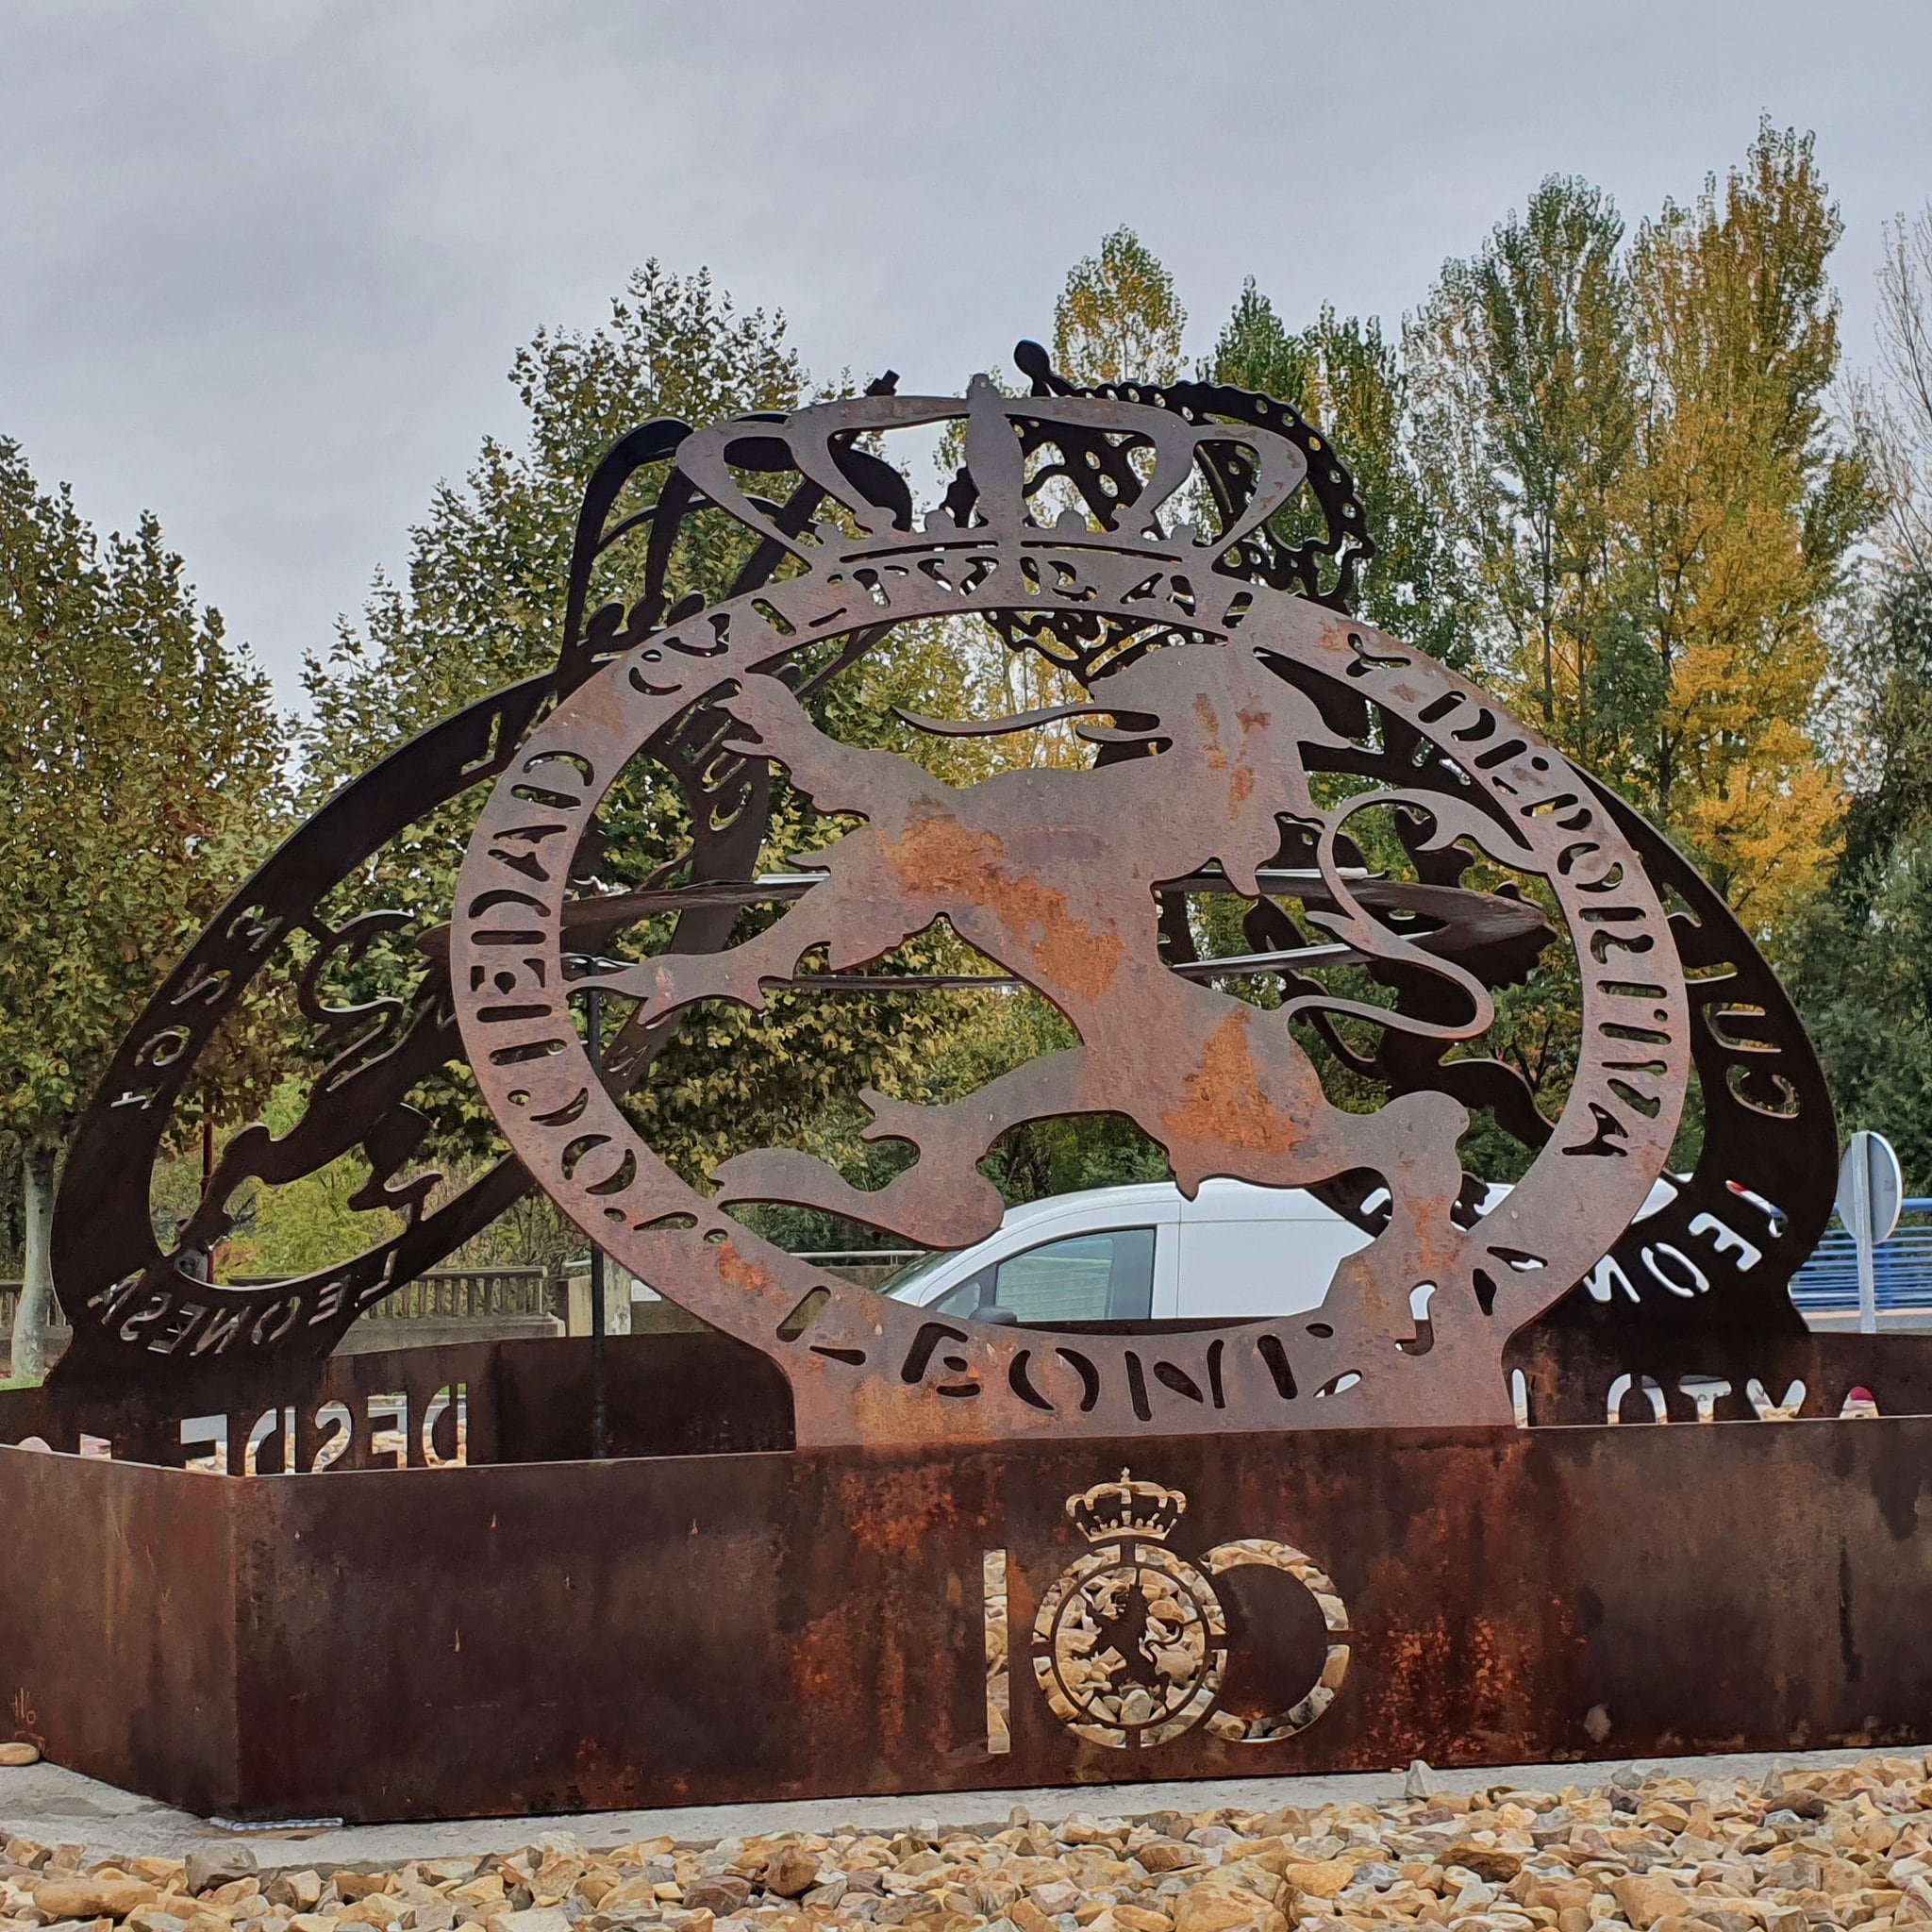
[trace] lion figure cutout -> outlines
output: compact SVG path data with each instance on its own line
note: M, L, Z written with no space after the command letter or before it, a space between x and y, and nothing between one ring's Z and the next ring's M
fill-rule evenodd
M859 1191L819 1158L783 1148L738 1155L715 1170L719 1203L784 1202L824 1210L934 1247L965 1247L998 1227L1004 1203L976 1165L1008 1130L1031 1120L1104 1112L1127 1117L1166 1150L1178 1184L1191 1197L1210 1175L1289 1188L1366 1169L1381 1173L1394 1205L1374 1247L1411 1286L1433 1279L1461 1237L1449 1216L1464 1179L1457 1141L1469 1124L1464 1106L1441 1091L1407 1093L1367 1116L1335 1108L1280 1010L1271 1011L1173 973L1159 951L1158 887L1216 866L1244 898L1260 897L1258 873L1282 848L1284 821L1315 828L1337 902L1353 904L1334 864L1335 836L1350 806L1324 812L1309 795L1304 746L1341 747L1309 699L1268 666L1267 652L1237 641L1157 649L1098 681L1091 699L1055 714L1109 714L1125 729L1082 731L1111 753L1091 768L1013 770L956 789L897 753L848 746L824 735L779 679L753 674L717 700L740 727L726 747L776 761L820 810L862 816L866 824L798 862L824 878L759 935L721 953L664 956L605 979L607 990L639 998L644 1024L714 998L761 1009L769 984L792 982L801 959L823 947L833 974L872 962L944 917L961 939L1052 1002L1074 1026L1081 1044L1028 1061L954 1102L928 1107L864 1091L869 1139L909 1142L918 1158L881 1190ZM1477 981L1357 913L1347 925L1356 945L1455 978L1471 998L1470 1034L1490 1024L1489 995ZM1423 806L1448 838L1464 808L1432 793ZM1379 1271L1355 1258L1342 1271L1365 1293Z

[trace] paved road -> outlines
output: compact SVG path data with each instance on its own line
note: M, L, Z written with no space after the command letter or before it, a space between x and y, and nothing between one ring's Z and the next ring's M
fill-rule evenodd
M393 1865L432 1856L475 1856L521 1848L540 1830L569 1830L595 1848L666 1835L686 1843L787 1831L826 1831L845 1824L880 1829L933 1818L944 1825L1005 1825L1015 1806L1050 1822L1079 1810L1127 1818L1167 1809L1198 1812L1230 1807L1251 1811L1342 1801L1383 1802L1402 1794L1401 1774L1144 1784L711 1807L526 1818L343 1827L333 1824L240 1828L200 1819L44 1763L28 1769L0 1769L0 1838L18 1833L44 1843L83 1842L92 1857L176 1856L208 1840L249 1844L263 1868ZM1501 1784L1534 1790L1605 1784L1630 1761L1490 1768L1440 1774L1446 1787L1469 1790ZM1792 1769L1856 1762L1868 1752L1830 1751L1638 1760L1643 1767L1694 1777L1742 1776L1757 1780L1776 1763Z

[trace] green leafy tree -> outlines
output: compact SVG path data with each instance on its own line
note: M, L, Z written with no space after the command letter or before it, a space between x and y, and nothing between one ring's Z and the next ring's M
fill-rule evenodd
M486 692L546 668L558 650L572 541L586 482L604 452L639 423L665 415L701 425L744 411L790 408L804 395L807 379L779 316L741 310L705 271L680 277L653 261L634 272L603 327L590 331L541 328L513 358L508 376L526 415L526 435L521 448L489 436L462 484L440 484L424 522L412 529L407 583L378 574L359 625L343 621L329 657L306 660L305 680L311 714L300 739L307 791L321 796L380 754Z
M1826 640L1847 591L1853 549L1876 509L1861 456L1834 427L1824 406L1840 360L1829 260L1841 230L1807 136L1763 125L1741 164L1685 207L1669 204L1629 242L1609 197L1581 181L1554 177L1468 261L1452 261L1407 333L1418 400L1418 446L1434 509L1478 588L1489 672L1498 684L1558 745L1608 780L1692 851L1753 929L1768 938L1788 931L1828 879L1842 792L1818 738L1830 657Z
M1613 764L1618 729L1600 700L1616 644L1618 560L1610 506L1612 490L1629 459L1636 433L1634 332L1629 284L1621 251L1624 226L1609 196L1577 178L1548 177L1519 217L1512 212L1474 258L1445 263L1440 282L1407 328L1407 352L1415 388L1418 454L1427 475L1430 505L1476 587L1489 667L1514 684L1542 731L1592 764Z
M1854 632L1844 669L1857 707L1852 740L1852 758L1862 780L1850 800L1839 874L1841 886L1855 880L1883 859L1897 840L1932 828L1932 568L1886 572Z
M1260 391L1292 402L1330 440L1354 476L1376 554L1363 573L1357 608L1368 621L1458 668L1467 668L1474 655L1467 597L1456 575L1455 559L1417 468L1412 447L1408 378L1395 343L1386 338L1376 318L1341 317L1326 307L1308 326L1291 333L1250 276L1201 372L1206 379Z
M330 656L305 667L312 716L304 735L306 791L316 799L414 731L493 689L553 663L560 644L570 551L586 481L608 447L638 423L668 415L702 425L746 411L789 409L814 393L778 315L741 309L703 273L679 276L651 262L633 275L604 326L593 331L542 330L514 358L510 376L527 418L518 444L489 438L462 484L442 486L413 535L407 583L378 578L360 625L343 624ZM625 1104L654 1146L693 1178L753 1136L858 1156L860 1114L839 1098L867 1081L890 1090L915 1072L935 1019L914 1000L777 996L760 1016L724 1007L691 1017ZM893 741L907 734L891 717L891 704L946 711L962 675L933 626L908 626L838 679L817 708L834 735ZM419 928L444 920L477 800L469 796L421 823L352 885L355 904L405 910ZM608 844L596 869L600 885L634 884L681 849L689 831L684 798L660 767L640 759L608 800L599 824ZM436 1125L429 1150L456 1179L493 1154L495 1132L466 1076L453 1072L411 1097ZM741 528L712 511L691 524L674 560L670 594L723 595L752 543ZM778 867L836 833L781 783L761 863ZM362 971L393 992L421 972L411 942L365 960ZM259 1203L253 1241L279 1254L274 1202ZM663 942L669 931L643 926L611 947L625 953ZM637 594L624 569L636 554L610 562L605 588ZM665 471L640 479L647 500Z
M1852 788L1842 823L1842 845L1828 891L1813 905L1787 951L1787 972L1826 1068L1844 1126L1882 1130L1898 1147L1911 1191L1932 1189L1932 991L1923 969L1932 937L1932 204L1910 223L1902 215L1887 228L1887 256L1879 271L1878 372L1851 384L1850 440L1871 461L1884 561L1839 630L1840 745Z
M526 432L519 444L488 436L462 483L439 485L425 520L412 530L406 582L378 573L359 624L341 621L329 656L304 660L308 716L300 728L303 806L312 809L341 785L430 724L493 691L553 665L560 647L572 547L586 482L608 449L638 424L667 416L700 425L746 411L788 408L800 401L807 381L778 317L742 309L703 272L681 277L650 261L631 275L604 326L591 331L543 328L512 356L508 377L525 410ZM335 895L327 910L339 916L380 907L408 915L412 926L361 958L341 991L356 998L407 993L422 970L412 934L445 921L480 791L456 799L411 826ZM470 1081L441 1076L412 1100L435 1123L434 1152L443 1161L491 1158L497 1137ZM615 805L634 849L656 837L667 857L680 835L669 787L632 784ZM716 535L717 519L705 531L722 554L683 545L671 593L721 591L746 543ZM634 550L609 559L599 591L621 593ZM646 495L663 479L662 464L638 480ZM264 1199L258 1213L271 1223L277 1206Z
M25 1287L12 1346L15 1374L39 1375L52 1295L48 1248L53 1192L61 1151L124 1032L178 954L275 831L281 812L283 741L267 680L225 636L218 612L200 608L154 517L144 515L133 536L97 541L66 490L41 491L17 443L0 440L0 1009L9 1020L0 1042L0 1127L16 1141L23 1182Z
M1843 847L1828 891L1811 906L1787 948L1786 974L1824 1064L1844 1127L1882 1130L1897 1145L1911 1191L1932 1190L1932 570L1890 571L1855 628L1845 671L1857 708L1848 736L1857 785L1845 816Z

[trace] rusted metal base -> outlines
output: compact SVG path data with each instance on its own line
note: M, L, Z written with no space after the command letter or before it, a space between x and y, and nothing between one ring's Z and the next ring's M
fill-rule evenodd
M567 1343L518 1343L339 1361L317 1397L363 1399L351 1461L454 1453L458 1409L425 1395L462 1384L471 1466L229 1481L147 1464L0 1449L0 1662L13 1724L56 1761L207 1814L377 1820L945 1789L1473 1763L1890 1741L1931 1735L1932 1416L1712 1426L1448 1429L995 1445L932 1456L749 1447L784 1437L783 1419L740 1378L738 1408L712 1434L735 1452L479 1464L476 1456L580 1454L582 1352ZM685 1424L708 1337L614 1343L615 1374L659 1395L660 1448L698 1446ZM48 1397L0 1396L0 1435L59 1422ZM1808 1341L1822 1365L1839 1338Z

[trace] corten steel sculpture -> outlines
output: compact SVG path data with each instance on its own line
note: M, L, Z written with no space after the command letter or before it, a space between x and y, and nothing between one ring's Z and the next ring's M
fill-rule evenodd
M851 525L785 539L806 572L627 647L528 739L479 821L459 885L452 957L458 1011L481 1086L528 1168L623 1262L724 1331L785 1353L804 1441L874 1441L1509 1419L1502 1345L1599 1259L1642 1205L1676 1130L1689 1057L1686 1003L1662 909L1638 858L1572 766L1431 660L1310 602L1218 569L1303 481L1307 459L1288 437L1126 401L1010 402L982 381L967 400L889 397L820 406L758 430L841 503ZM1082 1041L939 1110L875 1100L873 1133L910 1142L918 1161L874 1199L799 1154L741 1156L708 1201L663 1166L590 1075L567 1006L561 894L579 833L625 763L701 707L723 714L722 751L777 761L819 808L869 820L823 857L825 879L756 938L715 953L674 954L604 976L649 1030L707 997L754 1005L821 948L834 974L869 963L939 920L1063 1011ZM1496 1225L1456 1226L1465 1107L1426 1088L1362 1116L1331 1108L1286 1018L1175 974L1160 952L1158 889L1211 871L1259 902L1257 874L1306 843L1335 909L1311 916L1367 960L1451 983L1463 998L1457 1020L1391 1023L1440 1041L1477 1037L1492 1019L1481 980L1392 931L1355 899L1338 850L1357 812L1382 805L1412 814L1425 853L1459 840L1544 879L1579 942L1585 1043L1564 1116ZM724 1216L724 1202L789 1201L842 1213L925 1245L960 1246L994 1230L1002 1205L974 1164L1024 1121L1083 1112L1124 1114L1163 1145L1185 1190L1216 1174L1289 1187L1372 1172L1392 1200L1383 1233L1342 1268L1318 1320L1255 1324L1156 1350L1099 1337L1078 1347L936 1320L814 1275ZM1042 594L1115 628L1116 655L1082 709L1117 720L1097 770L1006 774L957 791L901 757L841 747L818 730L782 679L801 644L866 625L979 610L1018 618ZM834 452L864 431L965 418L964 482L920 527L842 476ZM1146 484L1104 523L1077 509L1036 522L1024 487L1027 431L1071 473L1093 441L1152 458ZM1219 531L1161 527L1208 445L1241 466L1248 497ZM730 457L748 430L734 425L690 438L678 458L700 490L775 542L782 535L732 481ZM1321 807L1311 775L1379 768L1398 782ZM1396 757L1364 752L1374 712L1404 733ZM1383 1017L1316 990L1288 1004ZM1411 1307L1426 1292L1432 1329L1419 1340Z
M132 1031L75 1142L56 1218L57 1278L76 1334L62 1376L98 1381L328 1354L356 1314L474 1235L530 1184L509 1158L434 1209L411 1090L467 1045L509 1140L589 1233L709 1321L786 1359L808 1435L851 1436L853 1388L882 1368L905 1393L867 1395L868 1428L928 1435L917 1385L976 1389L941 1401L963 1434L1135 1424L1238 1426L1504 1417L1503 1343L1567 1294L1574 1325L1797 1325L1783 1286L1828 1216L1831 1110L1796 1016L1720 899L1652 830L1464 681L1346 616L1355 575L1373 548L1344 468L1291 408L1211 384L1073 392L1027 348L1037 398L869 396L706 431L652 424L613 451L588 492L559 668L469 708L340 793L237 893ZM920 1244L958 1244L989 1231L999 1209L974 1163L1009 1125L1088 1110L1124 1113L1166 1148L1185 1187L1212 1173L1317 1186L1378 1233L1315 1324L1221 1336L1168 1355L954 1333L806 1274L719 1212L761 1198L826 1207ZM566 963L669 911L676 957L713 963L603 977L638 1005L608 1058L617 1093L644 1077L677 1008L709 996L757 1003L820 943L838 954L824 992L939 918L1074 1019L1083 1044L939 1117L881 1102L873 1136L906 1138L922 1158L874 1201L783 1151L731 1161L708 1201L672 1182L607 1100L591 1100L576 1046L529 1079L508 1076L503 1026L561 1038ZM903 621L977 614L1086 685L1091 699L1014 725L1085 714L1096 769L1012 774L956 793L907 760L837 746L801 707ZM320 1069L295 1128L236 1133L165 1253L144 1209L149 1173L199 1059L271 963L295 976ZM501 781L474 844L454 938L462 987L450 989L447 935L429 933L413 993L332 1008L324 976L408 925L401 912L327 913L327 897L385 842L490 778ZM1473 854L1543 881L1581 947L1582 1058L1561 1119L1545 1120L1519 1074L1457 1051L1491 1024L1490 986L1521 977L1551 933L1529 903L1461 889ZM355 1150L371 1169L355 1207L399 1210L403 1227L320 1274L241 1289L201 1279L248 1180L282 1184ZM572 865L598 798L633 753L647 753L691 800L691 839L639 893L572 891ZM755 883L777 769L822 809L879 819L834 855L824 886ZM1540 1153L1499 1225L1469 1225L1455 1142L1474 1106ZM963 425L966 460L942 508L917 528L905 478L864 440L946 421ZM705 511L750 533L730 596L667 607L680 532ZM1709 1124L1697 1171L1627 1236L1671 1141L1694 1057ZM1189 892L1241 891L1259 951L1225 964L1194 958ZM1418 879L1352 881L1350 819L1392 806ZM1284 1022L1311 1019L1337 1062L1391 1092L1380 1114L1338 1112ZM643 534L638 583L585 619L599 557ZM1393 1009L1337 998L1307 974L1342 959L1367 964ZM541 1019L495 987L521 963L490 946L545 946ZM1207 983L1233 972L1284 988L1275 1017ZM728 943L747 907L796 900L753 945ZM542 1123L579 1091L600 1124L580 1134ZM634 476L673 462L644 508L619 502ZM1329 938L1314 947L1279 903L1289 887ZM788 479L782 501L745 493L749 469ZM1342 774L1356 789L1319 807L1308 785ZM1288 540L1280 527L1306 498L1319 512ZM557 801L540 834L528 808L540 791Z
M1347 469L1287 404L1206 382L1077 390L1023 343L1030 396L867 394L703 427L652 423L615 447L588 487L557 666L452 717L337 794L239 891L161 989L121 1051L68 1160L56 1217L57 1284L75 1339L45 1390L0 1398L0 1437L179 1461L178 1419L208 1411L230 1472L535 1463L408 1479L372 1511L338 1484L144 1491L132 1470L0 1462L0 1485L67 1574L153 1543L249 1551L227 1705L155 1656L204 1754L192 1769L66 1713L69 1759L225 1811L382 1814L1126 1775L1146 1750L1173 1774L1786 1742L1932 1726L1906 1653L1932 1569L1911 1545L1919 1435L1547 1431L1536 1423L1827 1416L1876 1387L1890 1415L1932 1406L1932 1359L1909 1340L1808 1335L1786 1289L1828 1218L1837 1133L1819 1067L1789 1001L1722 899L1652 827L1465 678L1351 614L1372 542ZM758 1237L758 1208L817 1209L920 1247L967 1246L999 1224L985 1157L1026 1123L1099 1115L1132 1124L1190 1191L1213 1175L1312 1190L1371 1235L1310 1314L1237 1323L1033 1325L938 1315L858 1288ZM1039 999L1058 1012L1067 1043L938 1103L863 1091L866 1140L900 1155L891 1179L863 1188L802 1146L744 1146L693 1174L652 1144L682 1040L775 997ZM329 1359L356 1315L458 1247L535 1185L591 1239L713 1332L627 1339L609 1355L610 1466L586 1467L586 1359L578 1343L513 1343ZM248 1001L279 983L310 1034L294 1124L242 1127L164 1242L147 1206L154 1164ZM847 681L900 625L972 622L1054 667L1062 700L1011 717L922 717L852 729ZM242 1286L202 1279L244 1195L358 1156L369 1173L351 1205L384 1215L362 1252L306 1277ZM1500 1001L1570 989L1575 1048L1556 1105L1485 1047ZM113 1666L110 1632L0 1598L0 1630L74 1701ZM1761 1710L1723 1668L1655 1669L1653 1629L1725 1624L1786 1660ZM431 1088L470 1078L506 1144L460 1187L425 1164ZM464 840L453 905L372 908L358 883L385 847ZM372 1782L303 1712L420 1712L418 1756ZM1489 1211L1465 1153L1477 1120L1520 1144L1525 1172ZM505 1735L489 1682L545 1681L554 1733ZM916 508L904 463L940 430L962 459L937 507ZM1058 732L1062 763L963 766L941 750ZM1771 1492L1811 1539L1754 1568L1752 1501ZM1607 1572L1606 1549L1675 1534L1649 1595ZM93 1558L67 1549L82 1481L119 1485ZM614 1668L643 1633L684 1645L675 1682ZM513 1619L447 1592L475 1564L513 1592ZM1694 1080L1704 1136L1690 1173L1666 1172ZM1717 1514L1659 1525L1657 1502L1700 1481ZM894 1685L862 1739L840 1686ZM779 1551L776 1589L743 1568L751 1549ZM398 1653L383 1633L401 1617L433 1639ZM591 990L617 1024L588 1038Z

